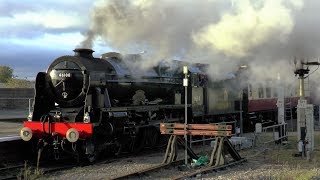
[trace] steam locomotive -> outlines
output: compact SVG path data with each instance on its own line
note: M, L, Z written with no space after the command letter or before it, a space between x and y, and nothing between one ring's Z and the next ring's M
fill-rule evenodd
M99 153L106 150L114 153L118 153L125 149L131 151L137 151L146 146L154 147L159 139L159 122L175 122L184 121L185 93L183 85L183 66L188 66L187 108L188 112L188 122L206 123L213 119L219 114L224 114L224 119L235 117L231 115L240 112L235 109L235 105L239 100L240 88L236 79L230 80L227 87L224 83L213 83L206 74L207 65L198 63L193 64L180 61L161 62L152 68L143 69L133 65L142 60L139 55L131 55L127 58L118 53L104 53L101 58L94 58L92 54L94 51L90 49L74 49L75 55L71 56L62 56L53 61L46 72L39 72L36 79L33 111L25 122L20 134L23 140L34 142L38 149L44 147L57 158L64 152L75 154L84 154L90 161L94 160Z
M29 116L20 132L21 138L34 144L35 149L46 149L47 155L54 156L57 160L62 154L69 153L76 156L82 155L90 161L94 161L98 155L104 152L118 154L123 151L139 151L145 147L155 147L159 142L159 123L164 122L184 122L185 94L187 99L187 123L235 122L233 130L240 126L240 119L243 118L244 128L254 126L254 119L248 114L260 112L266 116L271 113L271 119L275 120L276 99L272 98L269 103L265 103L265 99L253 98L252 89L247 86L247 82L240 83L243 78L239 72L233 76L222 81L211 80L206 73L208 68L208 64L190 63L179 61L161 61L155 66L148 68L141 68L142 59L138 54L125 56L118 53L105 53L99 58L94 58L92 54L94 51L90 49L74 49L75 55L71 56L62 56L54 60L48 68L47 72L39 72L36 78L33 112ZM187 95L183 85L183 66L188 66L188 78ZM243 88L240 84L246 84Z

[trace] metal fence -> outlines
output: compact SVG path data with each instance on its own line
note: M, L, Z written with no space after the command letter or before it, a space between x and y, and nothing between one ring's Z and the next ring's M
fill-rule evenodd
M0 98L0 109L28 109L30 113L32 108L34 98Z
M286 140L288 138L287 127L287 123L283 124L279 124L266 127L263 127L262 130L263 135L264 139L263 138L262 142L264 145L281 140Z

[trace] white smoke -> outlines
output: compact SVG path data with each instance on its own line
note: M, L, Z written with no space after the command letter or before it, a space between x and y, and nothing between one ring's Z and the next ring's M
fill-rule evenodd
M252 77L257 81L270 77L275 78L278 72L284 72L282 66L288 68L288 73L283 73L282 77L288 76L293 77L292 65L288 61L292 59L297 51L292 49L293 45L288 44L297 42L292 40L292 34L295 30L295 14L303 9L304 5L302 0L222 0L205 0L201 1L189 0L102 0L97 3L91 13L92 23L86 37L81 46L90 48L95 38L100 37L111 47L123 53L128 53L146 51L147 58L142 62L141 67L147 67L153 65L162 59L177 58L210 64L209 74L216 79L224 78L227 73L236 70L239 65L245 62L251 67ZM262 73L264 68L268 68L265 76Z
M193 38L196 44L202 47L208 46L214 50L232 56L241 57L248 56L251 50L261 44L272 39L276 38L286 42L286 38L291 32L294 25L294 21L292 17L291 10L284 5L285 0L270 0L253 2L249 0L243 0L239 1L234 1L232 9L234 11L225 13L221 17L219 22L207 25L198 32L193 35ZM292 4L294 8L301 8L302 2L297 4L298 1L291 1L297 3Z

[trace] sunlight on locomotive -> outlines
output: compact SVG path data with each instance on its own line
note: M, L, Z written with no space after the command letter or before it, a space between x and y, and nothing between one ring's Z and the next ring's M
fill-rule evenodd
M56 74L56 70L52 70L50 73L50 77L52 77Z

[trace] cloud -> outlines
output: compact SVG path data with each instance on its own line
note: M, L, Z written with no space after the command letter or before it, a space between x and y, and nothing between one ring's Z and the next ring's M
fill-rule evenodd
M20 44L0 43L0 48L3 50L0 54L0 65L4 65L12 67L14 70L14 75L21 77L35 77L38 71L45 71L50 62L60 54L65 53L61 50L51 51L53 50L42 48L38 48L36 49L32 46L28 46Z
M89 11L90 8L94 2L95 1L89 0L80 0L82 1L76 0L45 0L41 1L37 0L24 0L22 3L21 0L1 0L0 7L0 16L9 16L13 15L17 13L21 13L29 11L33 12L40 11L44 11L54 9L63 12L67 13L72 11L73 12L85 12Z
M83 38L83 35L79 32L76 32L72 33L65 33L55 34L45 33L36 37L32 39L26 38L10 38L6 39L7 42L14 45L18 45L27 46L35 48L58 49L65 49L75 47L79 42L79 40Z
M24 77L28 77L28 79L34 79L37 73L41 71L45 71L49 65L53 61L57 58L64 55L72 55L75 53L72 51L83 37L83 34L79 33L73 33L51 34L46 33L43 35L32 39L26 38L16 38L4 39L0 40L0 65L6 65L12 67L14 70L14 75L24 78ZM103 43L99 41L94 47L95 52L94 56L99 58L101 54L112 50L107 48Z
M124 53L132 53L147 51L146 56L153 54L142 63L147 64L166 58L176 57L180 59L211 64L210 74L216 78L236 69L237 65L245 61L257 70L251 73L253 78L271 78L280 71L287 72L286 76L293 77L292 66L289 62L294 56L311 58L320 56L320 39L318 35L320 20L316 15L320 6L320 1L312 0L308 1L296 0L243 0L239 1L233 0L206 0L202 1L186 0L107 0L93 1L89 0L77 1L51 0L45 1L27 0L22 3L18 0L0 0L0 49L9 53L0 53L1 57L5 54L8 61L0 58L0 63L7 62L13 65L18 64L21 69L36 66L35 71L40 71L33 59L45 67L56 57L65 54L73 54L72 49L82 41L85 34L90 35L87 42L92 43L93 49L97 51L96 56L110 50L109 46ZM268 76L261 76L262 69L267 69Z
M9 28L13 27L30 25L35 26L41 26L45 28L52 29L60 29L72 27L79 27L84 26L85 22L77 17L77 13L63 13L62 15L61 11L51 10L47 11L41 11L33 12L29 11L22 13L18 13L8 17L1 17L0 19L2 28L3 27L8 26Z
M48 0L44 1L32 0L26 0L22 2L19 0L0 0L0 52L0 65L8 65L14 68L14 74L23 77L32 77L34 78L39 71L45 71L49 64L56 58L62 55L73 55L72 51L83 38L82 32L85 32L88 27L89 16L88 15L91 7L94 2L90 0L84 0L80 1L76 0Z
M21 1L13 0L3 0L0 4L0 35L4 37L16 37L33 38L37 36L40 36L45 33L55 33L55 34L71 32L81 32L85 31L88 27L87 26L89 20L88 15L89 8L92 6L93 2L88 0L82 1L81 2L75 1L43 1L27 0L23 4Z

